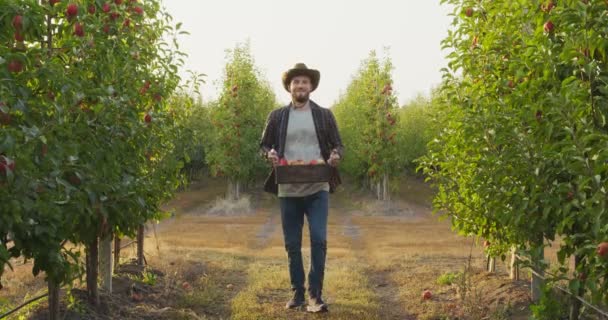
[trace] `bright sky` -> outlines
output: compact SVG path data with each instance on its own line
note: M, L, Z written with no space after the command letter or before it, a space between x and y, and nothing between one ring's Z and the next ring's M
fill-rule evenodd
M379 56L383 57L383 48L388 47L395 69L393 75L394 82L393 87L401 105L413 98L419 93L428 94L431 88L441 81L440 69L446 65L446 52L441 51L440 41L446 36L452 18L448 16L449 7L439 5L439 0L313 0L304 1L282 0L165 0L164 5L175 20L183 23L183 28L191 34L180 38L181 49L189 55L186 64L187 69L207 74L206 83L202 89L203 99L208 101L217 97L220 77L225 63L225 51L249 40L256 66L271 84L281 103L286 103L291 98L281 85L281 74L298 62L305 62L309 68L317 69L322 73L319 87L310 97L322 106L330 107L342 94L371 50L376 50Z

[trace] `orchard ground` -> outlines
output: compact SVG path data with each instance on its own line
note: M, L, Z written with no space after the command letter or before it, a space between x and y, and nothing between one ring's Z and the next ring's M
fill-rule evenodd
M529 287L526 280L514 282L508 279L505 263L498 261L495 275L484 272L485 260L482 246L472 238L464 238L452 232L448 221L440 221L431 214L430 201L432 192L427 185L417 180L409 178L404 180L388 205L376 201L369 195L348 186L330 197L330 210L327 265L324 294L331 311L318 317L330 319L527 319L529 315ZM93 313L79 298L82 292L74 288L72 300L66 297L62 311L69 310L68 319L104 319L111 318L132 319L301 319L318 318L301 310L285 310L284 305L291 295L277 201L271 196L258 191L249 192L252 211L208 214L227 188L220 180L202 180L181 193L165 207L175 213L173 217L148 230L145 247L148 268L142 271L126 266L116 277L113 298L102 296L102 309ZM42 277L31 278L31 263L7 270L2 280L4 287L0 292L0 312L46 290ZM16 318L44 318L45 300L25 308ZM121 262L128 262L135 254L135 247L123 248ZM308 264L309 249L304 232L303 253ZM432 291L432 297L425 301L421 294L426 290Z

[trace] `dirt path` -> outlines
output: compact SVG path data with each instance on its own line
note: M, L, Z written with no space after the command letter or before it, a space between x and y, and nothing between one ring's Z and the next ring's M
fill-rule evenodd
M326 299L332 307L327 319L443 319L462 318L463 309L458 306L457 291L454 285L437 284L437 279L443 275L462 271L471 251L471 241L454 234L446 222L440 222L431 215L429 206L420 200L422 196L419 190L409 196L417 198L412 202L405 196L389 204L377 202L356 192L342 192L331 196L328 232L328 257L326 273ZM189 207L180 215L177 207L178 217L159 233L165 259L175 253L201 262L207 267L202 284L191 295L195 297L202 295L231 298L216 299L212 306L203 299L190 298L188 305L199 314L211 319L308 319L305 312L284 310L283 306L290 296L287 262L280 225L280 215L274 199L257 200L255 214L229 216L225 217L193 214L191 197L204 198L200 193L193 192L180 198ZM309 262L308 231L305 225L303 235L303 253L306 270ZM484 263L481 248L475 248L473 262L480 266ZM433 299L425 302L420 298L422 291L429 289L434 293ZM203 312L211 308L215 313Z
M441 276L461 272L470 255L472 239L463 238L453 233L446 222L440 222L430 215L430 209L421 200L421 190L408 188L409 194L395 199L392 204L378 203L370 197L352 190L340 192L330 197L330 212L328 224L328 253L324 294L330 306L330 314L322 315L323 319L348 320L398 319L402 320L425 319L466 319L467 306L458 297L456 284L437 283ZM132 308L135 315L149 309L149 314L156 314L150 319L173 319L158 315L159 310L180 310L183 319L310 319L310 315L300 310L284 310L284 304L290 298L289 277L278 208L276 200L259 193L253 195L254 208L248 214L210 215L204 210L225 190L224 186L208 184L203 188L194 188L179 194L167 207L174 210L176 216L157 227L156 234L150 233L146 243L147 261L166 275L164 289L175 293L163 301L144 300ZM493 310L487 306L496 301L508 302L524 311L527 288L522 289L509 282L505 276L492 276L479 271L484 262L482 248L474 247L472 261L478 275L471 275L482 284L476 288L476 301L467 301L470 306L483 306L483 316L490 316ZM303 233L303 256L305 265L308 270L310 250L307 225ZM421 292L427 289L433 291L433 299L421 300ZM124 250L125 259L135 252Z

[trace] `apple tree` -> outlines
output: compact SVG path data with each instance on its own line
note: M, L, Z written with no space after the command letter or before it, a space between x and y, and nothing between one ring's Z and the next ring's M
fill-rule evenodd
M529 1L525 2L448 0L443 2L454 6L454 26L442 44L451 50L448 66L444 69L443 102L439 137L429 144L430 151L423 161L423 169L437 185L440 192L435 199L436 207L450 217L455 228L466 234L473 234L489 239L493 243L516 246L531 259L533 268L541 275L546 268L543 257L544 246L548 243L559 245L557 273L546 274L549 284L567 277L570 289L575 295L588 297L597 303L608 301L608 285L607 262L595 249L608 238L606 207L608 181L607 86L607 3L603 1ZM580 304L573 298L570 318L578 318ZM569 267L570 259L574 260L574 270Z
M349 85L346 92L333 107L345 144L349 150L349 155L344 161L341 166L346 173L357 178L360 182L376 186L379 200L387 200L389 195L388 184L389 179L399 173L399 165L397 159L397 148L396 144L397 103L396 98L393 94L391 74L393 67L390 58L379 59L373 50L367 59L363 61L359 70Z
M259 136L263 129L268 113L277 106L276 98L269 85L255 68L254 60L250 52L249 44L240 44L227 52L227 62L225 66L219 99L215 102L210 111L210 117L214 132L207 147L207 159L212 175L226 177L229 181L228 196L234 199L239 199L241 183L248 183L266 174L266 166L258 154Z

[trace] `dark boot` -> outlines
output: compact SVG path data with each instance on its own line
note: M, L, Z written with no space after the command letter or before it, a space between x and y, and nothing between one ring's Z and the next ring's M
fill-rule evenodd
M294 294L292 299L287 302L286 307L287 309L291 309L300 307L305 305L306 304L305 297L305 293L304 289L300 289L302 290L294 290Z
M316 296L311 296L309 299L307 308L307 312L317 313L320 312L328 312L328 307L326 303L323 300L321 296L321 292L317 292Z

